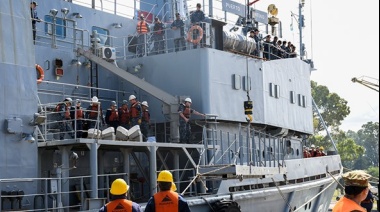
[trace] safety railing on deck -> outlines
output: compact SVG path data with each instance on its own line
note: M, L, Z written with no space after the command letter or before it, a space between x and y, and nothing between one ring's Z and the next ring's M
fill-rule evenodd
M86 199L94 198L91 195L92 191L90 185L92 176L86 176L64 177L58 174L56 177L44 178L23 178L1 179L0 180L1 199L0 204L1 211L14 210L21 211L49 211L61 209L72 211L86 210ZM108 202L109 198L109 191L112 181L117 178L129 179L126 173L116 173L112 174L97 175L98 179L97 192L98 198L104 198L104 202ZM61 170L57 172L64 171L71 171L73 168L66 170ZM61 169L60 166L54 169Z
M85 138L96 138L91 134L98 131L95 130L103 130L108 127L106 124L105 119L106 111L110 104L102 104L102 102L111 103L109 102L114 101L120 105L120 103L131 94L125 91L120 91L108 89L97 88L86 86L55 82L43 81L39 86L38 93L40 102L39 107L39 115L46 117L43 123L39 123L36 129L37 133L36 139L40 142L46 142L55 140ZM91 90L97 90L101 96L98 96L99 103L97 114L101 114L95 119L89 117L89 113L95 112L88 108L92 104L91 99ZM65 118L64 111L57 111L57 106L60 105L65 98L71 98L72 100L69 113L70 113L70 117ZM157 123L153 118L150 122L151 129L148 136L157 136ZM78 100L80 103L80 108L83 115L80 119L78 116L78 111L77 106ZM90 135L88 129L92 129Z
M208 152L206 158L206 165L221 164L250 165L261 167L277 167L283 165L283 161L286 157L301 158L303 155L292 155L296 151L295 149L291 150L285 138L276 137L259 131L253 130L248 134L247 129L243 135L242 127L239 133L230 133L204 127L203 132L203 142ZM207 146L213 146L213 149L208 149Z

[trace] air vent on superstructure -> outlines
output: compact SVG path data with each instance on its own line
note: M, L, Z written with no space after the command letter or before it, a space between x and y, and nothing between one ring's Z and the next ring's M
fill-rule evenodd
M223 45L225 50L232 50L241 52L249 54L250 53L256 49L256 43L253 38L250 38L240 34L238 34L235 32L223 31Z

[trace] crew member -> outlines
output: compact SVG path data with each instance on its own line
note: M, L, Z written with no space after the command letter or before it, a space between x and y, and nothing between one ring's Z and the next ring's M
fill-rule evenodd
M176 19L171 25L171 27L172 29L180 32L180 35L179 39L178 37L174 39L175 49L176 52L180 50L181 47L183 51L186 50L186 45L184 35L185 37L184 28L184 23L179 13L176 13Z
M64 140L65 134L66 133L67 133L72 137L70 138L74 138L74 136L71 124L71 118L70 114L72 98L66 98L54 108L57 115L58 126L60 131L60 140Z
M41 19L39 19L37 13L36 8L38 5L36 1L32 1L30 4L31 16L32 21L33 37L33 42L35 45L36 33L36 22L41 22Z
M90 105L87 109L87 119L90 119L88 125L89 128L94 128L95 126L99 128L100 128L101 124L104 124L102 109L99 104L99 101L97 97L95 96L93 97L92 97ZM99 125L97 124L99 121Z
M199 3L197 3L196 7L196 11L195 11L192 13L190 18L192 26L193 25L200 25L200 21L201 22L205 20L205 15L203 11L201 9L201 4ZM197 32L193 32L193 39L196 39L198 37L199 33L199 31L195 31ZM197 48L197 44L195 44L194 43L193 48Z
M183 143L190 143L191 133L191 127L189 121L192 113L205 117L205 114L200 113L192 109L191 108L192 101L190 98L186 98L184 102L185 103L180 104L178 111L179 113L179 120L180 142Z
M73 120L72 124L76 130L76 134L77 138L82 138L83 130L83 120L85 116L84 117L84 112L82 107L81 106L81 102L78 98L76 101L76 106L71 110L71 114L70 115L72 120Z
M126 195L129 189L129 187L125 181L123 179L119 178L119 179L114 180L111 186L110 192L111 196L111 201L102 207L99 211L100 212L141 212L141 208L138 204L127 199Z
M150 31L150 29L147 23L143 14L140 15L140 20L137 24L136 28L138 36L138 37L137 56L141 57L145 55L146 36Z
M130 126L132 127L136 125L140 125L141 124L142 116L142 110L140 102L139 103L136 99L136 96L130 94L129 99L131 105L130 108L130 121L131 125Z
M158 184L159 192L149 199L144 212L190 212L190 209L185 199L177 193L172 190L173 182L173 177L170 171L164 170L159 173L157 180Z
M360 205L362 201L366 198L370 188L369 181L370 175L361 170L356 170L354 171L348 172L343 175L343 178L345 186L345 193L344 197L339 200L333 208L333 212L367 212L367 210Z
M150 122L150 114L148 108L149 107L147 101L143 101L141 104L142 110L142 119L140 127L141 131L143 135L143 140L146 141L148 137L149 128Z
M128 107L128 102L127 100L123 100L122 105L119 109L118 111L119 117L119 125L125 128L125 129L129 129L130 128L129 123L130 125L130 115Z
M117 105L115 101L111 101L111 104L109 109L107 109L106 116L106 122L108 126L109 127L113 127L116 134L116 130L119 124L119 116L118 114Z
M165 43L164 38L165 32L165 28L164 24L160 21L158 17L155 17L155 22L153 31L154 45L154 51L156 54L160 54L164 53L164 49Z

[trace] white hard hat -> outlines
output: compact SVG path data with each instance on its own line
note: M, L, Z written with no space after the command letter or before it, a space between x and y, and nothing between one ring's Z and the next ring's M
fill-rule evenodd
M129 97L129 101L133 99L136 99L136 96L134 95L130 95Z
M93 96L91 100L92 102L97 103L98 102L98 98L95 96Z
M315 148L315 145L313 144L312 143L311 148Z
M191 98L187 98L186 97L185 102L189 102L192 103L192 102Z
M64 102L69 101L67 102L72 102L72 99L68 97L69 98L65 98L64 101Z
M116 106L116 104L117 106L116 101L111 101L111 106Z
M141 104L147 107L149 107L147 101L143 101Z

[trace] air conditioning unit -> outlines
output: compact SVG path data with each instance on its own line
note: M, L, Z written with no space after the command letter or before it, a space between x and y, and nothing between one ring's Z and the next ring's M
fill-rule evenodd
M116 60L116 52L115 48L111 47L101 47L101 54L100 56L104 59Z

